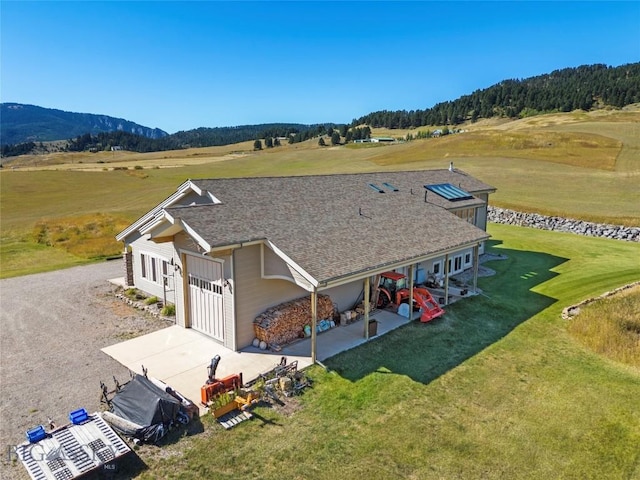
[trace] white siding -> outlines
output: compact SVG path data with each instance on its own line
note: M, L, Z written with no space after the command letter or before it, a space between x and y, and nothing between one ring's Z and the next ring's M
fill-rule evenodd
M449 256L451 267L449 271L450 275L454 275L462 272L467 269L472 268L474 259L473 252L473 247L459 251L450 253ZM444 264L445 256L442 256L419 263L417 268L423 268L426 278L435 273L436 265L439 265L439 270L437 274L440 278L444 278L445 266Z
M178 256L171 242L157 244L147 240L148 236L143 236L135 241L132 245L134 281L135 287L149 295L163 299L166 293L166 302L175 304L176 300L176 288L180 289L180 280L176 273L175 267L171 265L171 260L176 263ZM142 261L141 254L166 261L168 263L167 268L168 280L166 288L163 287L163 283L160 279L162 273L161 268L155 273L158 275L158 284L142 276Z

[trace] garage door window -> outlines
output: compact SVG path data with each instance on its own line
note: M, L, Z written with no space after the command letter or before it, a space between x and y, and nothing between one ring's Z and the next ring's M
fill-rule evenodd
M212 281L200 278L189 273L189 277L188 281L189 285L215 293L222 296L222 285L217 284Z

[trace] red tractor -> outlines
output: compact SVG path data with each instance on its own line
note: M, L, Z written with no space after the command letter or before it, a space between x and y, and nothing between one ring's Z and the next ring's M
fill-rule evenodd
M410 293L405 275L391 271L382 273L378 287L378 295L377 308L385 308L391 305L396 307L403 303L409 303ZM427 322L443 315L444 311L433 298L428 290L422 287L413 287L413 301L415 306L418 306L421 312L421 322Z

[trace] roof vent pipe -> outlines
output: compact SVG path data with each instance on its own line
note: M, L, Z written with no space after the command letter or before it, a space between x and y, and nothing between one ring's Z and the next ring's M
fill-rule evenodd
M454 171L454 166L453 162L450 162L449 171L452 172Z

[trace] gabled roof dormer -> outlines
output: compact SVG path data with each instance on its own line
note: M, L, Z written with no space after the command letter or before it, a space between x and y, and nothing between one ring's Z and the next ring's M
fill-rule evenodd
M143 234L151 232L169 219L166 215L165 208L176 206L207 205L222 204L221 200L207 190L203 189L189 179L178 187L174 193L163 201L116 236L116 240L121 241L126 241L127 237L136 232ZM175 233L170 234L173 235L183 229L174 224ZM163 236L170 235L167 231Z

